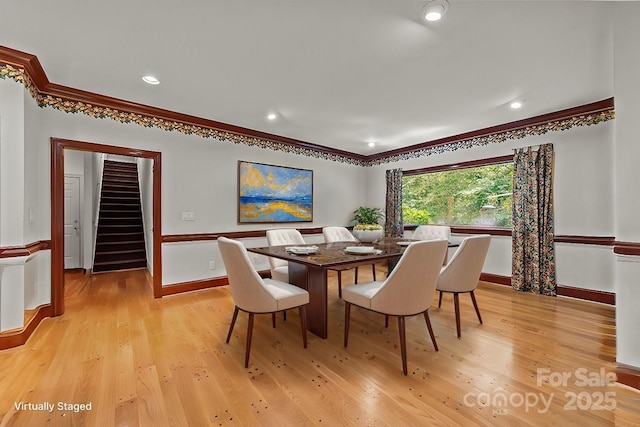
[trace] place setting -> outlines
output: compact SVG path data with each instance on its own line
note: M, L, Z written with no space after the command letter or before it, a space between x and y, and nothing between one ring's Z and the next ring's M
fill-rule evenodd
M286 252L291 254L298 255L306 255L317 254L319 251L319 247L314 245L310 246L293 246L287 247L285 248Z
M376 248L372 246L349 246L344 249L344 252L348 254L361 255L368 255L375 254L377 255L382 253L382 250Z

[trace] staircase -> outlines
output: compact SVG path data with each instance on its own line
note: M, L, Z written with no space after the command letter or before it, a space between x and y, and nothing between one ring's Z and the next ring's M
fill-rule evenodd
M93 273L120 270L146 268L147 264L137 167L136 163L121 162L105 160L104 164L95 253L93 268Z

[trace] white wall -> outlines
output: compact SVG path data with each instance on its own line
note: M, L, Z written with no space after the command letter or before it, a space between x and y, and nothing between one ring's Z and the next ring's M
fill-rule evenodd
M80 115L72 115L48 108L38 111L39 135L28 143L36 146L32 151L38 163L46 163L37 180L39 186L49 188L50 137L55 137L162 152L162 235L267 229L274 224L257 225L237 223L237 160L245 160L314 170L314 219L312 223L285 224L297 227L318 227L326 225L348 225L353 211L365 202L364 176L360 167L329 161L229 143L129 124L121 124L111 120L102 120ZM188 242L177 244L163 244L163 285L223 276L224 270L214 243ZM38 217L45 222L50 221L50 206L48 200L42 203ZM195 221L181 221L181 214L184 210L195 213ZM210 260L218 260L215 271L208 268ZM50 238L48 233L42 239Z
M24 143L37 132L37 123L32 126L27 125L37 108L24 87L11 81L0 80L0 246L23 246L40 240L39 234L39 217L41 196L45 194L38 186L37 173L40 167L34 148ZM0 331L22 327L24 319L24 310L33 308L50 301L50 251L41 251L36 254L13 258L0 258Z
M163 152L162 234L209 233L213 232L268 228L273 225L237 225L237 160L257 161L314 170L314 223L298 224L302 227L349 223L353 210L361 205L384 207L385 182L384 171L395 166L409 169L510 154L514 148L549 142L554 143L556 154L555 198L556 202L556 234L596 235L613 236L613 177L610 172L613 161L613 126L612 122L497 144L364 169L327 161L172 133L78 115L72 115L49 109L38 110L40 134L34 144L37 148L32 150L39 164L49 162L49 137L53 136ZM611 292L612 256L602 256L602 248L582 245L558 245L558 283ZM163 245L163 285L225 275L215 243L190 242ZM510 238L495 237L486 264L485 273L510 276ZM43 200L43 209L37 214L45 223L49 223L49 205ZM195 211L195 221L181 221L181 211ZM39 187L49 188L48 163L47 172L40 175ZM579 267L588 260L600 274L595 275ZM216 270L209 270L209 263L216 260Z
M25 264L24 283L24 309L27 310L33 309L41 305L51 303L51 251L39 251Z
M24 191L24 117L23 87L0 79L0 246L14 246L22 244L23 235ZM24 281L26 256L18 259L0 259L0 331L16 328L23 327L25 290Z
M555 235L603 236L614 237L614 180L613 167L614 145L614 120L597 125L575 128L562 132L551 132L541 136L533 136L522 139L429 156L367 168L367 203L371 206L384 207L386 189L385 170L395 168L408 170L513 154L513 149L553 142L555 153L554 183ZM559 284L601 291L613 292L614 274L614 258L611 248L590 245L558 244L556 248L557 280ZM511 277L511 241L510 237L494 236L483 272ZM589 267L585 269L584 264L589 262Z
M636 19L640 14L640 4L633 2L622 2L615 5L615 15L614 52L616 119L615 127L616 137L614 164L615 190L615 234L618 241L640 242L640 228L639 221L640 203L639 172L640 144L638 140L640 133L640 57L636 41L640 40L640 27ZM640 339L638 339L638 327L640 320L640 257L617 256L615 284L616 296L617 362L640 368Z
M23 245L24 184L24 169L25 165L24 154L25 150L24 143L24 131L25 127L24 118L24 87L10 81L0 80L0 216L0 245L5 246Z
M41 198L49 196L50 190L38 187L37 175L32 171L40 169L42 165L37 161L38 157L34 155L33 151L36 148L30 145L24 145L24 204L23 221L24 225L23 234L23 243L39 241L40 231L39 223L37 216L40 209ZM32 139L34 134L38 134L38 123L33 124L31 119L38 112L39 108L32 100L28 91L23 90L25 120L24 135L25 141Z
M314 170L314 222L298 224L302 227L349 223L353 210L361 205L384 207L385 185L384 170L395 167L410 169L510 154L514 148L550 142L554 144L556 155L555 174L556 234L614 236L613 183L613 122L476 148L437 155L364 169L332 162L182 135L75 115L70 116L54 110L40 110L43 131L59 137L159 151L163 153L162 233L173 234L205 233L268 228L273 225L237 225L237 160L249 160ZM558 244L557 250L558 284L613 292L613 258L610 248L586 245ZM224 276L224 270L214 241L163 244L163 285ZM494 237L485 268L486 273L509 276L511 272L510 238ZM195 221L181 221L181 211L195 211ZM41 153L49 142L47 136L40 138ZM216 261L216 270L209 270L209 261ZM38 213L48 220L49 211ZM581 268L586 262L591 268Z

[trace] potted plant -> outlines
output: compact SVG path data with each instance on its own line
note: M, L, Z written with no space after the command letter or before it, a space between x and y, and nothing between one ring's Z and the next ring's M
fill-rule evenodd
M356 223L354 227L354 234L356 238L362 242L372 242L383 236L383 228L378 222L384 217L380 208L360 207L354 212L354 220Z

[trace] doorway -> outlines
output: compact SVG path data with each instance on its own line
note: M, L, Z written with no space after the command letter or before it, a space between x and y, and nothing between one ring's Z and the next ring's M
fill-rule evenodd
M153 265L152 270L153 293L156 298L161 297L162 279L162 271L161 248L162 241L161 222L161 152L151 151L98 144L94 143L55 138L51 138L51 294L52 316L58 316L64 313L65 224L65 194L64 149L147 158L153 161L152 179L153 183L153 215Z

